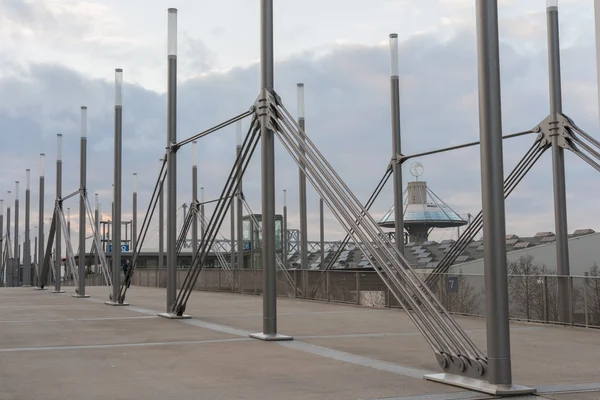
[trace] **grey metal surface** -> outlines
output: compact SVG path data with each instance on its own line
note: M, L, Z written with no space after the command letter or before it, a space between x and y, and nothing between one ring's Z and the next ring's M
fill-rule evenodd
M404 255L403 203L402 195L403 191L402 174L402 165L398 157L402 154L401 147L400 103L399 77L393 66L390 79L391 93L392 140L392 157L393 179L395 231L396 245L399 251ZM397 64L397 34L390 34L390 42L392 57L392 65Z
M137 244L138 233L137 226L137 205L138 201L137 197L138 197L137 189L134 184L134 190L132 194L132 238L131 245L132 252L136 248ZM133 174L133 179L136 180L137 176L137 172Z
M25 204L25 238L23 256L23 279L22 281L24 286L30 286L31 266L31 254L30 231L30 171L28 168L26 171L27 176L26 181Z
M194 141L191 146L194 146L194 156L192 168L192 197L193 201L192 206L194 214L198 212L197 208L198 198L198 172L196 156L197 152L196 145L197 147L197 142ZM198 249L198 218L194 218L192 224L192 250L193 254L196 254Z
M283 222L282 233L283 237L282 238L282 259L284 264L284 268L287 268L288 262L288 254L289 250L288 241L287 215L287 191L283 189L283 219L282 224Z
M112 300L112 304L118 304L120 300L119 297L119 291L121 279L121 230L122 182L122 114L123 108L122 104L115 105L114 150L114 191L113 206L114 212L112 218L113 233L112 240ZM116 69L116 74L122 74L122 69Z
M158 233L159 241L159 251L158 268L164 268L164 193L164 187L161 185L158 190L159 190L159 235ZM164 162L164 160L160 158L161 169Z
M19 183L20 182L16 181L15 200L14 225L14 230L13 243L14 247L13 254L15 261L13 273L13 286L20 286L20 276L19 265L20 263L19 230Z
M308 270L308 258L307 217L307 204L306 181L306 175L301 165L299 168L299 207L300 229L300 252L301 270ZM304 83L297 83L299 110L298 122L301 129L304 133L306 128L305 124L304 105ZM306 293L305 287L301 292Z
M177 263L176 249L177 235L177 156L176 149L170 147L167 159L168 163L167 170L167 277L166 312L170 312L175 302L176 297ZM177 142L177 56L170 54L168 58L168 128L167 147ZM169 9L169 13L176 13L176 9Z
M61 243L62 229L60 224L56 224L55 237L54 239L55 243L55 253L54 272L55 286L54 293L61 293L61 279L62 261L61 256L62 252ZM62 160L57 158L57 162L56 189L56 196L57 202L62 196ZM62 204L60 201L57 206L62 209ZM56 219L58 214L54 210L54 218ZM61 140L61 135L59 134L58 140Z
M554 126L555 131L552 137L552 161L553 183L557 263L557 275L565 277L570 275L568 247L568 239L565 170L564 149L558 144L558 126ZM553 119L558 121L558 114L562 113L562 99L560 53L559 24L558 10L556 6L549 6L547 10L548 40L550 107L550 112ZM561 322L570 323L569 290L569 283L568 278L558 278L558 297L559 317Z
M85 275L86 259L84 255L86 254L86 207L84 195L85 197L87 194L87 106L81 106L81 130L82 132L80 148L80 185L79 208L79 257L78 274L79 280L77 283L78 291L78 295L85 296Z
M5 245L6 252L5 257L7 261L10 257L10 253L12 249L10 249L10 238L11 214L10 199L6 201L8 204L6 216L6 247ZM13 280L12 278L13 274L9 266L8 261L5 267L6 279L6 284L9 288L13 286ZM8 191L9 195L12 192Z
M324 242L325 242L324 235L325 228L324 227L324 203L322 198L320 198L319 201L319 213L320 225L319 223L320 231L320 254L321 262L324 262L325 257L325 253Z
M268 114L263 113L260 118L261 154L261 162L262 230L263 234L262 241L262 266L264 286L263 299L263 334L272 336L277 334L276 295L275 224L275 173L274 162L275 156L274 141L274 133L269 127L270 123ZM261 95L266 99L267 93L274 89L274 60L273 37L273 0L261 0Z
M237 214L237 266L240 270L244 268L244 259L243 236L243 175L241 169L241 160L238 166L238 187L236 200ZM237 157L239 158L241 150L241 143L237 145L236 150ZM237 122L237 130L238 128L240 139L241 137L241 122Z
M480 136L481 144L481 168L484 248L487 327L488 382L493 385L512 385L508 305L507 272L505 234L505 212L503 182L503 166L499 45L497 0L476 1L478 47Z
M0 200L0 205L1 203L0 210L0 286L5 286L5 274L4 251L4 247L6 243L6 239L4 237L4 200Z

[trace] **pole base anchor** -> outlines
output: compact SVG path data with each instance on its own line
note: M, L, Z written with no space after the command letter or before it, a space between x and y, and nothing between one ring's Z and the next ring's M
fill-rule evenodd
M257 333L253 333L248 336L252 338L265 341L288 341L293 340L293 336L289 336L280 334L273 334Z
M488 394L496 396L505 396L534 394L538 391L534 388L517 385L505 385L491 384L486 381L463 376L446 373L435 374L425 375L423 379L427 380L463 388Z
M110 301L105 301L104 304L111 306L129 306L129 303L122 303Z
M160 317L170 319L190 319L191 317L190 315L184 314L180 316L175 313L170 312L167 312L163 313L158 313L157 315Z
M42 290L40 291L49 290L46 288L34 287L34 290Z
M84 295L74 294L70 297L77 298L87 298L91 297L88 295Z
M59 294L66 293L62 290L55 290L50 293L57 294Z

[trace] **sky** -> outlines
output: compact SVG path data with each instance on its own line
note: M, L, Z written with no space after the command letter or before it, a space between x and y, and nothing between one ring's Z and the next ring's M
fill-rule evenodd
M123 144L123 220L131 219L132 173L139 174L139 226L154 186L166 143L167 7L178 8L178 138L183 139L248 110L259 94L260 17L258 0L225 0L205 2L150 0L0 0L0 126L2 130L0 194L7 202L15 181L25 182L25 169L31 168L32 238L37 234L39 153L46 153L45 221L50 218L55 196L56 134L64 134L63 195L79 188L80 106L88 106L88 189L99 194L103 218L109 218L113 173L114 68L124 69ZM305 82L307 134L360 200L366 200L383 175L391 157L389 33L399 34L402 146L404 155L478 140L479 130L475 17L475 0L327 0L277 0L274 7L275 89L288 109L296 117L296 83ZM503 130L506 134L532 129L549 114L545 0L499 0ZM592 0L559 0L564 112L593 137L598 135L598 108ZM421 179L460 215L477 214L481 207L480 153L478 147L417 159L425 167ZM551 152L545 154L506 202L507 232L525 236L541 231L554 231ZM582 228L600 230L598 172L567 151L566 165L569 232ZM219 196L235 156L235 127L227 128L199 141L199 180L208 200ZM289 228L298 228L298 169L279 142L276 146L276 180L277 212L282 213L283 190L287 191ZM191 202L191 150L188 145L178 152L178 204ZM260 213L260 151L256 152L244 179L244 193L253 211ZM527 136L504 142L504 167L507 175L531 145L535 137ZM318 240L318 194L308 187L309 240ZM340 240L346 234L329 210L325 214L325 240ZM381 218L393 203L391 181L371 210L374 217ZM73 238L78 232L76 200L64 204L71 209ZM21 183L20 232L24 232L24 187ZM433 239L457 237L454 230L434 232ZM404 167L404 182L413 180L407 163ZM157 238L151 236L147 245L154 248Z

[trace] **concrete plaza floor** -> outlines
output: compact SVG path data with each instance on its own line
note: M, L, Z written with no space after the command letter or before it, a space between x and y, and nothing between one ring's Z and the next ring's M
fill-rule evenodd
M131 287L127 299L129 307L113 307L103 304L109 294L106 288L88 287L89 300L72 298L73 287L67 287L65 295L27 288L0 288L0 400L64 399L286 399L416 399L420 400L485 399L489 396L423 380L423 374L439 371L432 351L402 311L373 309L289 299L278 299L279 333L295 336L291 342L264 342L249 338L247 334L262 331L262 298L254 296L200 292L193 292L186 312L194 318L187 320L166 320L155 315L165 310L165 289ZM511 330L514 382L538 388L540 399L581 400L600 399L600 330L512 323ZM457 317L458 321L478 345L485 349L485 323L484 319Z

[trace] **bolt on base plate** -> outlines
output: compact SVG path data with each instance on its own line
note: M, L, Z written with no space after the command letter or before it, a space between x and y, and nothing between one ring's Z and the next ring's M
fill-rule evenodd
M170 313L164 312L166 313L158 313L157 315L160 317L170 319L190 319L191 317L190 315L184 314L180 316L175 313L168 312Z
M110 306L129 306L129 303L122 303L110 301L107 301L103 303Z
M293 340L293 336L290 336L278 334L253 333L249 335L250 338L259 339L259 340L268 341L286 341Z
M442 373L436 374L425 375L423 379L463 388L488 394L502 396L513 395L532 394L536 394L536 390L537 389L518 385L503 385L491 384L486 381L447 373Z

